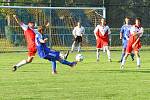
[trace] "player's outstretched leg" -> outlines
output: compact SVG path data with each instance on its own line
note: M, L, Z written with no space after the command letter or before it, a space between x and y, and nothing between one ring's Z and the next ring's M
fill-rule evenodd
M71 67L73 67L77 64L76 60L75 62L70 62L63 59L59 58L58 61L63 64L67 65Z
M34 57L28 57L28 59L27 60L23 60L21 61L17 64L13 66L12 71L14 71L14 72L19 68L24 65L28 64L28 63L32 62L32 61Z
M69 54L69 49L65 55L64 56L65 61L67 59Z
M67 59L69 54L69 50L64 54L60 53L59 55L61 58L66 60Z

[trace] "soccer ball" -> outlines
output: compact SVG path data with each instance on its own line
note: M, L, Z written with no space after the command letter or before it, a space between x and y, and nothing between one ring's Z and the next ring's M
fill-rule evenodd
M84 57L82 54L77 54L75 59L77 59L75 60L80 62L83 61Z

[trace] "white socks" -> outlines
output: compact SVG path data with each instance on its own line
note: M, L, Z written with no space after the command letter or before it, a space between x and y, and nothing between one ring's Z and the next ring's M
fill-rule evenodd
M79 53L81 49L81 43L79 43L78 50Z
M16 63L17 68L18 68L28 63L27 62L26 60L22 60L22 61L17 64Z
M125 57L123 57L121 64L122 65L124 65L126 61Z
M107 45L105 48L107 51L108 59L110 60L111 59L109 47Z
M140 64L140 58L138 56L137 61L137 66L141 65Z

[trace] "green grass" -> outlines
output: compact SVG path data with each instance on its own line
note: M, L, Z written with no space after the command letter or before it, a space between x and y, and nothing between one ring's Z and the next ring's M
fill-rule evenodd
M25 58L27 53L0 53L0 100L27 100L25 99L32 100L150 100L150 51L142 51L140 52L142 60L142 67L140 70L136 70L136 61L132 62L130 56L125 66L125 70L120 72L120 68L119 70L120 65L117 61L119 60L121 51L112 51L112 58L113 62L107 62L107 57L102 52L100 62L96 62L95 57L95 52L82 52L85 57L84 61L79 63L75 68L70 68L66 66L62 65L58 63L57 67L58 75L51 75L51 65L48 61L41 59L37 56L32 63L22 67L15 72L12 72L11 69L12 65ZM76 53L72 53L74 54L70 54L68 60L72 61Z

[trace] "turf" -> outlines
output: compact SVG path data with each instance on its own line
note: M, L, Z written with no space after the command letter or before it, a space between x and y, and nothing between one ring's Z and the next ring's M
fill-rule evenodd
M32 63L22 67L15 72L11 72L12 65L19 61L27 56L25 52L21 53L0 53L0 100L58 100L150 100L150 56L149 58L150 51L142 51L140 52L142 60L142 68L139 70L136 69L136 61L131 61L131 58L129 57L125 66L125 70L120 72L120 65L117 61L119 60L121 51L111 51L112 57L112 62L111 63L107 61L106 53L101 53L101 57L100 62L96 62L95 56L95 52L84 52L82 53L85 57L84 61L79 63L75 68L70 68L67 66L62 65L58 63L57 67L58 75L51 75L51 65L48 61L41 59L37 56ZM68 60L72 61L77 53L73 53L69 55Z

